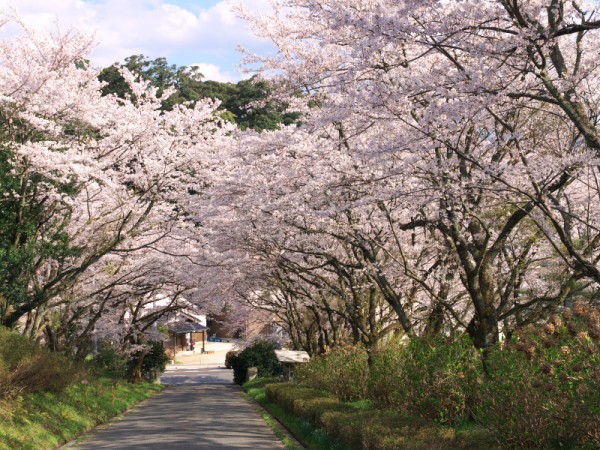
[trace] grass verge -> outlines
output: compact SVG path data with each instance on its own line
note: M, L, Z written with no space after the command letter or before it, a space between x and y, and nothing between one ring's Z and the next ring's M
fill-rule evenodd
M286 434L281 432L278 422L284 426L303 447L312 450L347 450L347 446L330 436L324 429L313 426L308 420L289 413L275 403L269 401L266 395L264 385L279 379L259 379L248 383L243 386L248 396L258 402L265 410L262 415L265 421L282 441L288 450L298 450L297 446Z
M287 433L282 431L280 423L272 416L265 410L261 410L260 413L261 416L267 425L272 429L274 433L277 437L284 445L287 450L301 450L294 442Z
M60 393L36 393L18 397L12 400L0 400L0 450L23 449L39 450L46 449L54 449L126 410L140 401L149 397L164 389L164 386L146 383L134 385L122 382L113 387L112 379L104 378L90 382L72 385Z

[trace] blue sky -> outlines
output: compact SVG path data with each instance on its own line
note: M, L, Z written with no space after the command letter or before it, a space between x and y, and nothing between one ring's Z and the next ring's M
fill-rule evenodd
M222 0L174 0L171 2L184 8L193 10L195 8L208 8L214 6Z
M249 76L236 71L242 55L236 51L238 45L262 54L272 52L269 42L255 38L247 24L239 19L231 9L232 0L0 0L0 7L13 6L27 23L33 26L49 29L55 28L57 19L61 29L75 28L96 33L98 45L90 57L94 64L104 67L133 54L143 54L151 58L166 57L169 63L180 65L198 65L206 78L221 81L235 81ZM253 11L268 11L268 0L235 0L245 4Z

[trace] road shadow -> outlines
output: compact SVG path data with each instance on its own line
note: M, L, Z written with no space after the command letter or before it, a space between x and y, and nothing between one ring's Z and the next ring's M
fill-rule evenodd
M284 448L280 441L265 423L254 406L243 395L241 388L233 383L233 374L231 370L216 366L171 365L161 378L162 383L168 385L167 389L156 396L142 403L132 410L93 431L80 445L72 443L62 448L85 450L100 449L149 449L153 450L188 449L254 449L263 450Z
M284 448L254 409L243 397L240 388L234 385L212 384L201 384L191 385L179 384L168 388L160 395L143 404L137 409L127 414L123 418L98 431L87 441L73 448L82 450L101 449L248 449L280 449Z

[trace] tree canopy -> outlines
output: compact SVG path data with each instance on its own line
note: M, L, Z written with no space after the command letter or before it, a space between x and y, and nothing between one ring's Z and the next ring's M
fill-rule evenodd
M204 80L197 67L181 67L137 54L102 71L82 62L92 47L86 34L51 36L29 30L25 40L6 39L0 46L0 107L2 126L0 241L1 320L9 326L25 320L31 334L55 331L88 339L93 330L135 346L162 313L151 305L157 295L169 298L174 309L183 293L202 306L214 302L244 322L249 308L264 310L285 328L294 346L315 354L341 342L362 343L370 352L392 335L424 336L466 333L484 355L520 326L540 321L580 300L598 306L600 275L599 91L600 85L598 4L563 0L466 0L434 1L289 0L266 18L240 10L261 36L272 39L278 50L274 57L255 57L260 74L234 84Z
M235 123L243 130L250 128L257 131L278 129L282 125L289 125L296 122L299 117L298 113L287 111L287 103L271 98L274 88L271 82L254 76L250 79L240 81L236 84L209 80L204 80L197 66L188 67L184 66L169 65L166 59L162 57L151 60L143 55L134 55L126 58L124 64L116 64L102 70L99 76L100 80L107 83L103 88L103 94L115 94L122 99L133 94L120 72L120 68L126 68L138 76L140 80L149 81L157 90L157 96L162 98L168 90L170 94L162 100L162 109L171 110L175 104L188 103L193 104L199 100L207 98L221 102L217 110L222 118Z

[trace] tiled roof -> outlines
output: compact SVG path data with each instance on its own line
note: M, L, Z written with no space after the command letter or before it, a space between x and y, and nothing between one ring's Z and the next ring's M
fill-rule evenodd
M198 323L183 321L177 321L171 322L166 324L167 329L175 333L179 334L195 332L207 330L207 327L202 325Z

